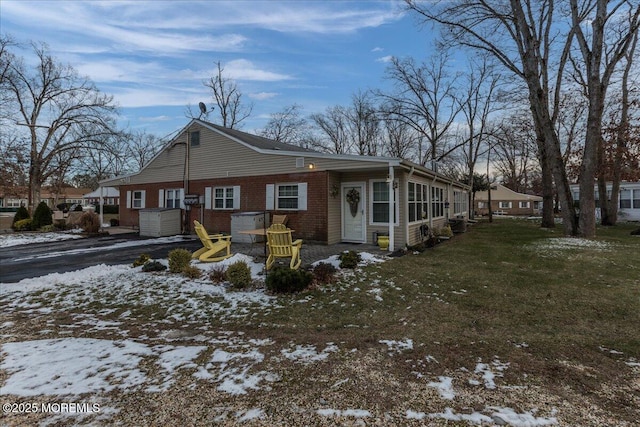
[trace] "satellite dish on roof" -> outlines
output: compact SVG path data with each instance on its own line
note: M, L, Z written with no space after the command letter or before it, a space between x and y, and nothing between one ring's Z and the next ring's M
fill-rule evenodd
M201 102L199 102L199 106L201 113L199 117L200 118L203 116L201 115L205 115L207 110L205 103Z

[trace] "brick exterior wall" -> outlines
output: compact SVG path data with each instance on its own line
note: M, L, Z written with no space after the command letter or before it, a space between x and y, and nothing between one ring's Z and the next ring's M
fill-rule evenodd
M266 207L266 185L282 183L307 183L307 211L276 210L268 212L272 215L277 214L285 214L288 218L287 226L295 230L294 237L306 240L326 243L328 239L328 173L324 171L264 176L235 177L193 181L189 182L189 188L186 193L204 196L206 187L221 187L240 186L240 209L234 210L216 210L204 209L204 205L191 207L188 220L191 229L194 220L199 220L203 216L203 224L210 233L219 232L231 233L231 213L264 211ZM158 194L160 189L183 188L182 181L139 185L128 185L120 187L120 197L122 202L120 206L120 225L125 226L131 226L135 227L139 225L139 209L127 208L127 191L133 191L146 190L145 208L155 208L159 206Z

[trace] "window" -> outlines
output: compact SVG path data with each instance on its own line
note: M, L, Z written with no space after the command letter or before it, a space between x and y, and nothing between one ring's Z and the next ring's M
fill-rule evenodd
M520 201L519 204L519 208L530 208L530 202L528 201Z
M479 201L478 204L478 208L481 209L486 209L488 207L488 203L483 201Z
M619 208L623 209L627 209L631 208L631 202L632 204L631 195L631 190L626 189L624 190L620 190Z
M372 211L371 220L372 224L389 224L389 184L385 180L380 181L371 181L371 213ZM394 224L398 224L397 220L398 216L398 207L395 201L397 198L397 191L394 191Z
M169 208L180 208L183 206L182 201L183 197L182 193L183 193L182 189L170 189L165 192L166 195L165 200L164 207Z
M637 189L633 190L633 208L636 209L640 209L640 189Z
M440 217L444 216L444 206L445 202L444 197L444 188L433 187L432 190L431 200L432 214L432 218Z
M198 131L194 131L190 132L190 142L191 146L199 146L200 144L200 132Z
M128 208L136 209L140 209L145 208L145 194L146 196L145 190L136 190L134 191L127 191L127 195L126 206Z
M466 192L458 191L454 191L454 214L460 214L467 211L467 194Z
M213 209L234 209L234 187L215 187L214 190L214 202Z
M282 184L267 184L266 189L266 206L267 210L307 210L307 183L284 183Z
M298 210L298 184L292 185L279 185L277 189L277 201L276 205L277 209L281 209L285 210L289 209Z
M204 209L210 209L222 210L227 209L240 209L240 186L230 186L226 187L205 187L204 204Z
M499 208L502 209L510 209L512 206L512 202L508 202L503 201L499 202Z
M409 222L420 221L428 215L428 185L410 182L408 184L408 204Z

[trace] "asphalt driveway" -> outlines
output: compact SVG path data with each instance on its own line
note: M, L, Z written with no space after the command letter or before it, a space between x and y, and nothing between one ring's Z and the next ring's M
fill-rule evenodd
M63 273L101 264L122 264L131 263L142 253L148 254L153 258L167 258L169 251L178 248L184 248L190 251L196 251L202 244L193 236L178 236L171 240L141 237L135 233L106 236L94 237L46 243L36 243L0 248L0 283L8 283L17 282L23 279L43 276L54 272Z

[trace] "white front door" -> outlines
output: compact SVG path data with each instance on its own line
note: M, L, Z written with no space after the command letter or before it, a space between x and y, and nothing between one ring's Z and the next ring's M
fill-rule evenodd
M361 243L366 242L366 184L361 182L356 183L343 183L341 187L342 211L342 241L355 242Z

